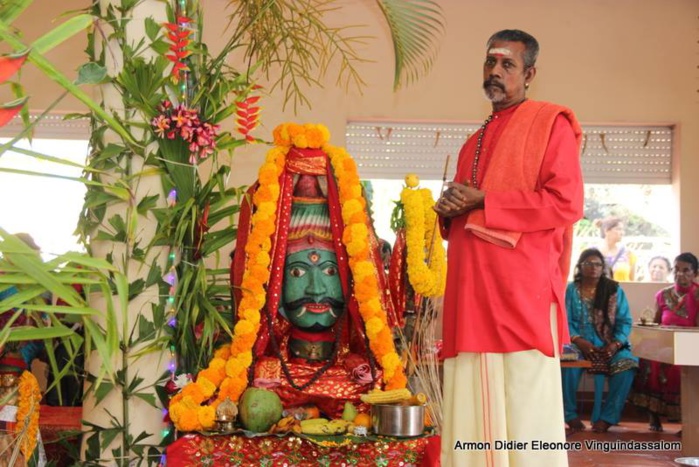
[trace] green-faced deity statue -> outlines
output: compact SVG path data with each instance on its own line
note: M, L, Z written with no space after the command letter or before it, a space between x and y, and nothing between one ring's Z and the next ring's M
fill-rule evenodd
M284 270L282 290L282 313L292 325L292 331L289 343L289 350L293 356L313 362L324 361L331 357L334 348L333 329L344 310L345 303L341 280L338 270L337 257L333 246L327 204L324 199L296 198L293 203Z

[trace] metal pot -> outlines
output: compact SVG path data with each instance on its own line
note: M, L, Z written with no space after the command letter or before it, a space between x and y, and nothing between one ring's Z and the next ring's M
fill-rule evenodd
M424 429L425 405L420 405L375 404L371 406L372 423L375 434L400 437L412 437L421 435Z

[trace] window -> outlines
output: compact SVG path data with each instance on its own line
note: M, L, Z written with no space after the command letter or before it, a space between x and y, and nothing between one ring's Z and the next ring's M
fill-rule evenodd
M25 138L14 145L19 148L26 149L42 154L71 161L78 166L67 165L40 159L9 150L0 156L0 216L0 222L3 228L11 233L28 232L41 248L43 256L48 259L54 255L81 249L74 234L86 189L82 183L67 178L76 178L82 175L81 167L87 156L89 131L85 121L63 121L60 116L51 116L37 125L34 138L31 143ZM13 121L0 132L0 144L5 144L22 130L21 122ZM20 172L52 173L55 177L42 177L25 174Z
M663 256L671 260L678 253L679 221L678 203L672 187L672 152L673 126L613 125L583 125L584 134L581 152L581 161L585 182L585 216L576 226L576 236L573 255L575 260L582 248L603 246L598 225L602 219L618 217L622 220L624 232L619 245L632 251L635 258L634 280L649 280L648 262L655 256ZM403 178L408 172L420 175L421 186L431 188L436 199L441 188L446 166L446 179L451 180L455 171L457 157L463 142L479 128L480 124L353 121L348 123L346 133L347 149L357 162L360 176L372 182L373 190L372 203L377 234L390 242L395 241L388 222L390 214L403 186Z

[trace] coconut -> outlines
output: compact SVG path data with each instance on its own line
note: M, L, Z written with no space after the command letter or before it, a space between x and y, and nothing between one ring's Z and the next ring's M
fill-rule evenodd
M251 387L245 390L240 399L238 406L239 412L238 416L240 421L244 428L250 431L258 433L266 432L276 423L282 418L282 413L283 409L281 401L278 395L272 391L264 389Z

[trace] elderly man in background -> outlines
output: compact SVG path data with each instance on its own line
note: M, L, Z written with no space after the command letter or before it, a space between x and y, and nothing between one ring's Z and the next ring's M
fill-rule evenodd
M526 92L536 74L535 64L539 49L536 39L521 30L502 30L488 40L483 72L485 96L491 101L493 111L479 130L467 140L459 155L457 174L434 207L441 220L443 236L449 241L447 282L444 304L444 394L445 420L442 432L442 466L482 466L567 466L559 357L561 345L569 340L564 303L564 287L570 262L572 225L583 213L583 186L579 157L581 130L572 110L554 104L527 100Z

